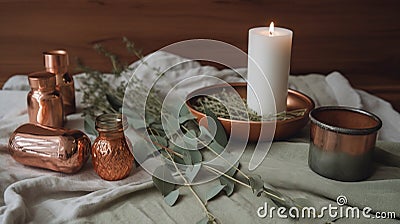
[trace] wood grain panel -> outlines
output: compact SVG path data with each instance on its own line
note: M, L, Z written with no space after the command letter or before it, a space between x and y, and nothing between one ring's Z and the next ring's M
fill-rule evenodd
M276 1L268 0L185 0L154 1L142 0L129 1L93 0L58 1L45 0L25 1L8 1L2 0L0 6L0 83L13 74L26 73L42 69L41 51L56 48L66 48L72 57L81 57L90 65L105 71L110 70L109 62L92 50L92 43L103 43L108 47L119 52L124 60L135 60L125 52L120 42L121 36L127 36L143 49L144 53L149 53L173 42L194 38L208 38L221 40L247 51L247 32L249 28L263 25L272 20L279 26L288 27L294 31L292 58L292 74L304 74L315 72L326 74L335 70L342 72L355 86L380 95L393 103L400 110L399 78L400 62L400 27L399 0L366 0L362 1L348 0L303 1L283 0ZM387 92L388 85L394 88Z

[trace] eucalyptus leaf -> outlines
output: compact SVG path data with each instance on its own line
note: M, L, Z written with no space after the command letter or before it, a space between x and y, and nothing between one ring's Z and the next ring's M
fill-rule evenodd
M220 145L224 147L226 146L228 142L224 127L213 112L207 108L205 108L205 114L207 115L207 119L208 121L211 119L215 122L216 126L216 130L215 139ZM213 122L209 122L207 123L211 123Z
M193 164L197 164L202 162L203 160L203 158L201 152L198 150L188 150L191 156L192 162Z
M172 182L167 182L174 180L170 170L168 169L166 165L163 165L156 168L153 174L152 179L157 189L165 196L175 189L175 184L170 183Z
M167 147L168 145L168 143L166 139L160 136L154 135L150 135L150 137L151 141L155 144L153 145L158 149L162 149L163 147L161 146Z
M204 142L209 142L214 139L214 136L210 133L208 129L203 126L199 126L200 132L200 134L199 139L203 141Z
M195 116L190 113L183 116L180 116L179 118L179 122L180 124L184 124L186 122L190 120L195 120L196 118Z
M95 128L95 122L94 120L90 115L86 115L84 118L84 129L87 134L93 135L97 136L98 134L97 130Z
M148 157L157 153L159 152L149 143L146 140L142 139L138 139L134 144L134 150L135 158L140 158L141 161L143 161L147 159Z
M164 197L164 200L168 205L172 207L174 205L178 198L180 193L179 194L179 189L175 189L177 190L172 191L167 195Z
M191 114L191 113L188 107L184 104L185 105L181 105L183 106L181 107L179 112L179 116L184 116L190 114Z
M150 126L152 124L157 122L158 120L158 122L160 121L156 118L158 117L156 117L150 113L146 113L145 119L147 126Z
M224 151L224 147L221 146L218 142L214 141L213 141L207 146L209 147L214 151L219 154L220 154Z
M146 128L147 126L144 120L139 118L135 118L133 117L127 116L128 124L132 125L133 127L133 128L137 129Z
M192 130L184 134L184 136L182 137L185 144L188 148L195 149L197 148L198 140L196 138L196 133Z
M240 163L238 162L236 162L233 167L229 169L226 173L228 175L232 177L233 177L239 168Z
M265 182L263 187L266 192L268 192L269 196L269 197L273 202L279 206L285 207L287 208L296 207L296 203L289 197L284 195L274 188L273 186L266 183ZM275 195L273 196L270 195Z
M169 133L172 134L177 133L180 129L180 125L179 120L171 116L163 116L162 121L165 127L163 127L165 132ZM165 130L166 128L167 130ZM168 130L168 132L166 131Z
M201 168L201 163L197 164L192 166L193 167L188 167L186 170L185 175L189 180L190 182L194 182L193 181L200 170Z
M109 103L114 110L118 111L122 106L122 99L121 99L114 95L106 93L106 98Z
M225 187L225 185L219 185L221 184L217 185L212 188L207 192L206 199L208 201L212 199L220 193Z
M249 184L251 187L254 194L258 197L260 196L264 189L264 183L260 176L258 175L254 175L249 177Z
M186 150L183 152L183 160L186 165L193 165L193 164L190 152Z
M228 197L233 194L235 184L234 181L224 176L220 176L222 177L219 177L220 183L226 186L223 189Z

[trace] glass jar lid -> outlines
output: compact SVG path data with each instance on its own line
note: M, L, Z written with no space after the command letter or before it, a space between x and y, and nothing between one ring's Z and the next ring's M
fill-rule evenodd
M115 131L123 131L128 125L126 117L119 113L111 113L109 114L104 114L100 115L96 118L95 127L96 125L96 130L100 132Z

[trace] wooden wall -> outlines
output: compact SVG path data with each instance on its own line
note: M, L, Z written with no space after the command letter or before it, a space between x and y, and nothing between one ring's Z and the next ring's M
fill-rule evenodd
M0 86L9 76L42 69L41 51L56 48L64 48L69 51L71 59L78 57L82 58L90 65L105 71L110 70L110 63L91 49L94 43L102 43L114 50L119 52L124 60L134 60L124 50L120 43L121 36L127 36L147 53L177 41L194 38L211 38L227 42L245 50L247 49L247 30L252 27L265 25L273 20L277 26L288 27L294 31L291 71L295 74L305 74L313 72L326 73L337 70L343 73L355 87L364 89L391 101L399 111L400 107L400 17L398 0L365 0L361 1L351 0L326 0L322 1L304 0L181 0L158 1L142 0L131 1L127 0L86 0L64 1L38 0L27 1L17 0L0 0Z

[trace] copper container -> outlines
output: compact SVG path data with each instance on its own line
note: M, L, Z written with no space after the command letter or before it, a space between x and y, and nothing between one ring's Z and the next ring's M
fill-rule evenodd
M309 153L309 165L311 169L322 176L341 181L355 181L362 180L370 176L373 170L373 157L376 139L378 130L382 127L382 121L375 115L371 113L357 108L334 106L328 107L319 107L310 112L311 126L311 139Z
M245 121L233 120L222 118L217 118L222 124L227 134L235 133L234 138L242 141L246 141L248 140L252 142L261 141L270 141L272 136L274 140L280 140L289 138L301 130L308 122L308 114L314 107L314 102L307 96L297 91L289 89L288 91L287 104L287 111L306 108L306 111L303 116L297 117L292 119L274 122L263 121L265 122ZM186 104L193 115L197 117L198 121L205 117L205 114L194 109L192 105L197 100L197 96L213 94L222 91L222 89L228 87L228 92L231 87L245 100L247 93L247 83L230 83L228 84L219 84L199 89L194 91L188 95ZM234 128L235 132L231 132ZM272 134L271 132L275 130ZM261 130L262 134L260 136Z
M64 50L50 50L52 51L43 52L44 62L45 67L47 71L56 74L56 83L57 87L61 93L63 100L64 110L66 115L74 113L76 111L75 98L75 93L73 77L68 73L69 58L67 52Z
M24 124L16 129L9 139L9 151L11 155L15 160L24 165L48 169L65 173L74 173L80 170L89 158L90 154L90 140L83 132L76 130L69 130L58 128L54 128L31 124Z
M62 127L64 122L64 116L62 100L60 93L56 88L56 79L54 74L46 72L38 72L29 74L28 78L31 90L28 94L27 98L28 112L30 122L44 125L52 127Z
M128 176L133 166L134 158L130 150L131 146L129 141L125 138L123 130L127 125L126 118L119 114L104 114L96 117L96 128L99 134L92 146L92 161L94 169L100 177L106 180L119 180Z

